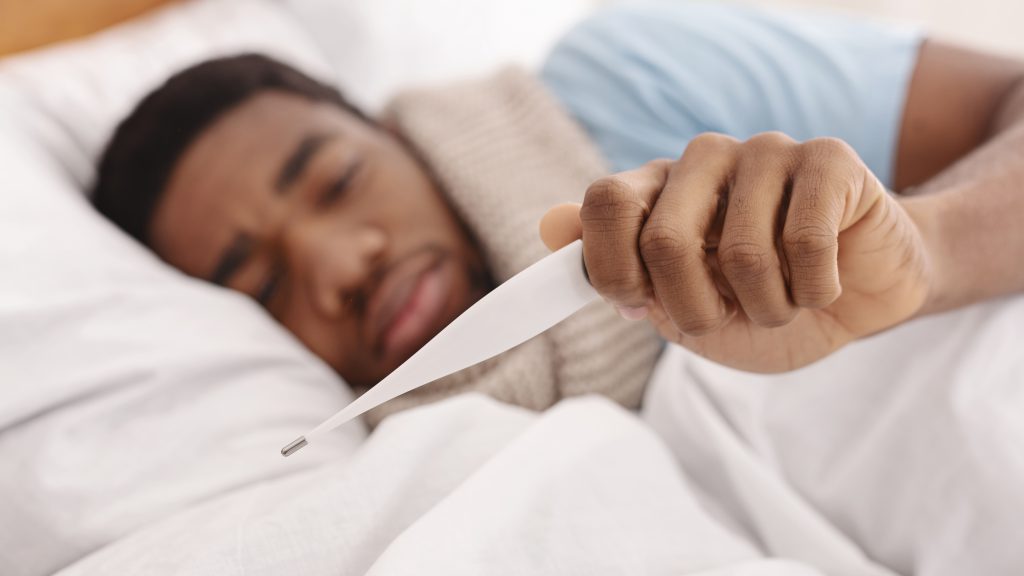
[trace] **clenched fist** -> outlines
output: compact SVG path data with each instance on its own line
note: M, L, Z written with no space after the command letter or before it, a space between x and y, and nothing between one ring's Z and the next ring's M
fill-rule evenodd
M762 372L788 371L817 360L853 340L893 326L915 314L928 295L930 277L927 254L918 227L849 146L836 139L817 139L799 143L779 133L766 133L744 142L713 133L694 138L679 161L661 160L592 183L582 204L552 208L542 223L542 236L553 249L582 236L585 263L594 287L627 318L649 317L664 337L713 360L740 369Z

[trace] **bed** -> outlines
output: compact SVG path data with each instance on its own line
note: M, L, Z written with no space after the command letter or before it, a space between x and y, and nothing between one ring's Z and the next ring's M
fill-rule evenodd
M1019 298L985 304L888 332L783 381L729 372L674 350L662 364L641 415L594 397L568 401L540 415L471 394L388 418L372 435L357 421L286 461L277 449L352 399L344 383L247 298L182 276L96 215L87 201L96 159L114 126L138 98L177 68L218 54L263 51L342 87L360 104L375 110L399 87L481 72L507 59L534 66L558 35L591 8L589 2L436 3L305 0L199 0L167 3L101 32L0 59L0 541L0 573L10 576L112 574L696 574L700 575L943 574L970 573L964 550L1009 564L1024 496L1014 482L1024 478L1023 378L1024 304ZM925 499L880 485L848 495L878 478L877 467L926 452L940 439L959 459L949 475L921 489ZM116 10L90 24L96 29L133 14ZM901 399L886 413L874 409L888 393ZM54 32L46 41L88 33L88 27ZM917 408L931 401L938 417L922 416ZM44 42L30 39L3 49L21 49ZM864 371L878 357L884 366Z

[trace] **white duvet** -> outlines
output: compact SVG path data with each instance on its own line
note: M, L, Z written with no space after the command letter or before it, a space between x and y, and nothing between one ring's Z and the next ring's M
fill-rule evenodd
M315 445L254 485L219 493L203 503L134 532L61 572L62 576L93 574L467 574L920 575L1019 575L1024 564L1024 359L1024 299L1018 297L916 322L855 345L807 369L788 375L760 377L720 368L671 346L662 358L639 417L597 397L566 401L539 415L471 394L388 418L349 458L324 459L308 469L301 460L330 450ZM164 458L140 448L134 459ZM268 447L267 459L281 458Z

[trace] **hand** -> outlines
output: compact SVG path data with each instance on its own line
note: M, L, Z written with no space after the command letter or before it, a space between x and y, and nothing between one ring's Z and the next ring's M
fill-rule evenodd
M823 357L851 341L885 329L913 316L928 296L930 277L926 248L917 226L848 145L836 139L815 139L800 144L781 134L767 133L742 142L723 135L707 134L695 138L678 161L660 160L592 183L582 205L555 207L542 222L542 236L552 250L582 236L585 261L593 286L627 318L648 317L663 336L717 362L748 371L773 372L795 369Z

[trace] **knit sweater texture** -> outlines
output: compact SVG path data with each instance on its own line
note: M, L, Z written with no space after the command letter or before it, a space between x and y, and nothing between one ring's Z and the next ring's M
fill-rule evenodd
M587 185L609 172L605 161L584 132L534 76L518 68L508 68L488 78L403 93L390 103L385 115L432 172L448 201L476 239L495 280L501 283L549 253L539 238L538 223L547 209L558 203L582 200ZM638 407L662 344L647 322L626 322L604 301L591 304L548 331L490 360L439 380L390 401L368 414L369 424L376 425L385 415L467 391L481 392L502 401L534 410L546 409L562 398L590 393L602 394L629 408Z

